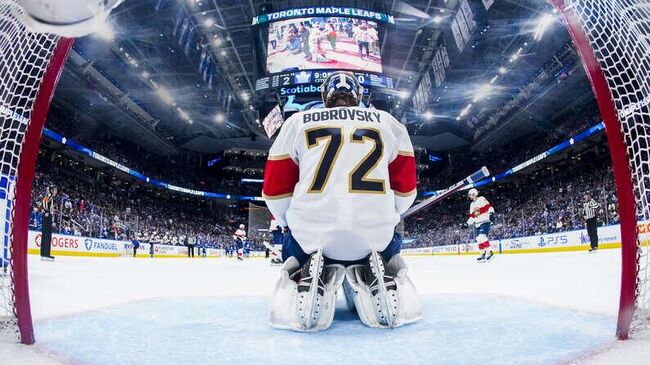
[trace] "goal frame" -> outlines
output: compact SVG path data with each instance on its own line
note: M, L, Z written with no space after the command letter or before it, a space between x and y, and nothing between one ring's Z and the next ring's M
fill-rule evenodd
M616 336L622 340L628 339L634 311L637 292L637 243L638 237L635 195L628 155L624 137L612 95L602 70L580 22L566 0L546 0L557 9L563 20L582 62L596 99L606 130L618 198L621 233L621 281ZM34 101L30 122L26 130L18 165L12 221L11 270L13 288L14 309L18 324L20 340L23 344L33 344L35 340L30 303L28 276L28 230L32 185L42 133L52 99L66 60L74 42L74 38L59 38L44 75L42 83Z
M564 20L567 29L579 55L595 96L605 127L615 181L619 205L619 210L621 237L621 282L616 335L618 339L624 340L628 339L636 302L637 280L638 271L637 262L637 241L638 237L635 194L627 149L612 95L603 72L580 22L573 11L571 6L566 6L566 0L548 0L558 11Z
M73 38L59 38L47 68L44 74L42 83L34 100L30 123L26 130L17 171L18 177L16 181L13 216L11 267L13 288L14 309L17 320L21 343L26 344L33 344L35 340L30 302L28 275L28 230L33 179L40 145L41 136L52 99L66 60L74 42Z

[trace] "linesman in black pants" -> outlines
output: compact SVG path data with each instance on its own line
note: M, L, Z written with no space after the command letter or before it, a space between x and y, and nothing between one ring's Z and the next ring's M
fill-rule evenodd
M590 240L590 246L589 253L597 252L598 247L598 234L597 229L598 225L597 218L597 211L600 205L593 199L592 199L589 193L584 193L583 213L583 217L586 223L587 232Z
M54 199L58 193L56 186L51 186L42 201L43 218L42 219L42 229L40 253L42 260L53 260L54 258L51 254L51 245L53 225Z
M195 252L195 250L196 240L194 236L188 234L186 237L186 244L188 248L188 257L194 258Z

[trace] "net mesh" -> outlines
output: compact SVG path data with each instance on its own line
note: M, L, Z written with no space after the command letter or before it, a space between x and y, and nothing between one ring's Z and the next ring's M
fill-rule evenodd
M637 214L639 221L650 221L650 42L650 3L646 0L572 0L567 3L579 19L602 70L611 92L625 140L636 198ZM631 332L650 328L650 301L648 269L648 247L643 245L639 241L637 262L638 266L636 302Z
M249 238L254 242L258 243L265 239L269 242L269 234L268 232L271 224L272 216L267 207L261 206L251 203L249 203L248 212L248 229L247 233Z
M12 255L13 207L18 165L26 130L29 125L34 101L58 39L57 36L30 33L19 21L16 15L21 11L14 0L0 0L0 207L0 236L2 247L0 259L0 333L18 334L17 319L13 284L14 280L27 280L27 278L14 278L12 267Z

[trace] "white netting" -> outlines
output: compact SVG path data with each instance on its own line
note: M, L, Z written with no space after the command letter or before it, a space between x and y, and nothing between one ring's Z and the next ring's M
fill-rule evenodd
M12 255L13 205L19 159L26 131L30 121L34 101L58 39L54 36L29 33L15 16L20 11L14 0L0 0L0 229L0 241L2 246L0 256L0 332L17 333L17 318L14 306L15 301L13 284ZM15 280L28 280L24 277Z
M646 0L568 0L583 27L606 79L613 97L627 148L633 183L635 190L638 220L643 221L650 221L650 42L650 2ZM638 330L650 327L650 301L648 269L648 247L639 245L638 252L637 301L631 331Z
M247 233L249 238L255 242L261 242L263 239L270 240L268 231L271 224L272 215L267 207L261 206L251 203L249 203L248 212L248 222Z

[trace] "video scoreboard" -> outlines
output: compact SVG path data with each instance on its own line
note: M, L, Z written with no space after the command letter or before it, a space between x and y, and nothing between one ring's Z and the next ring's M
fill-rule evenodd
M256 91L261 91L269 89L278 89L280 95L286 95L299 94L313 92L319 92L318 87L334 70L297 70L277 74L260 78L256 81ZM393 89L393 79L387 76L365 72L353 72L362 86L366 88L375 87Z

